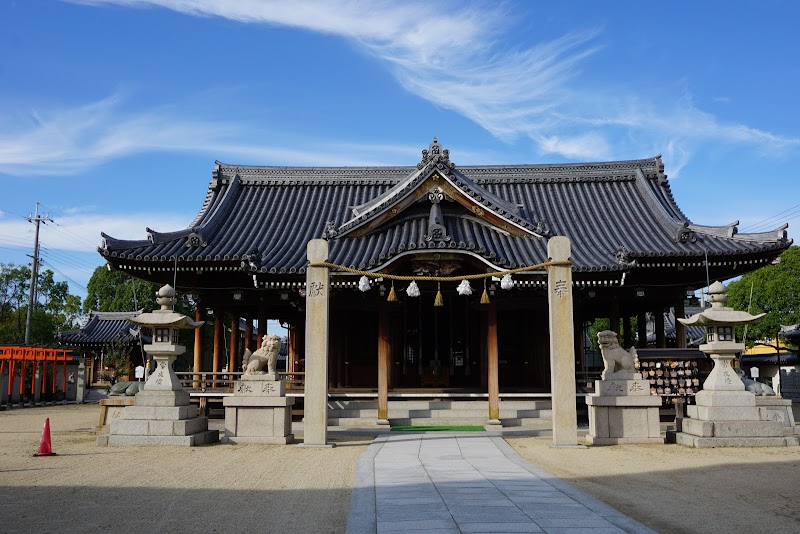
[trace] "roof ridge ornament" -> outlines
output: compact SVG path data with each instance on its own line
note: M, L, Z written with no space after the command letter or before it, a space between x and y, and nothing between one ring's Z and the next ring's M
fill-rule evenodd
M439 203L445 199L445 192L439 187L434 187L429 190L428 195L428 199L431 203L428 221L428 230L425 237L426 241L433 241L437 242L444 241L446 242L452 239L447 233L447 229L444 225L444 217Z
M335 220L330 220L325 222L325 228L322 235L323 239L329 239L337 237L339 233L337 224L336 224Z
M435 167L441 172L446 175L455 167L455 163L449 161L449 149L443 149L435 135L432 142L427 149L422 149L422 160L417 165L418 170L430 167Z
M621 245L614 254L616 263L622 266L627 267L631 267L635 265L636 261L631 258L631 253L625 246Z
M673 238L676 243L695 243L697 240L697 236L694 230L689 228L689 222L683 222L675 231Z

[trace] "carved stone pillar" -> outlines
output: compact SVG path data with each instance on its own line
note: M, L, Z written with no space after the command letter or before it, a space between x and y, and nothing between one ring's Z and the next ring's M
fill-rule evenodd
M575 375L574 331L572 287L572 274L570 265L548 267L548 290L552 400L553 422L553 447L578 447ZM565 261L570 259L570 243L568 238L561 236L555 236L548 241L548 257L554 261Z
M313 267L309 266L307 270L306 289L306 327L305 362L306 366L304 408L305 413L304 446L329 446L327 442L327 404L329 321L329 304L330 276L328 267ZM310 241L307 246L307 257L311 264L328 261L328 243L324 240L316 239Z

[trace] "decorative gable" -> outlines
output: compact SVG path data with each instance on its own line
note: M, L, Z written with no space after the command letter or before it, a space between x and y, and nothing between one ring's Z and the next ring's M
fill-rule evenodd
M352 208L353 217L337 228L329 221L326 230L326 237L358 237L373 231L404 213L419 202L431 202L426 237L429 241L449 241L448 230L441 204L444 200L463 206L465 213L478 218L488 225L510 235L540 237L534 225L519 216L519 207L492 194L458 171L455 165L449 158L449 150L443 149L435 137L428 149L422 151L422 158L416 170L394 187L368 203Z

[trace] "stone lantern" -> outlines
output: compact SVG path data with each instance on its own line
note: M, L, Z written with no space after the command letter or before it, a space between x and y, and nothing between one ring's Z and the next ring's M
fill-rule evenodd
M128 321L153 331L152 343L144 346L144 350L156 360L157 366L141 390L135 397L135 405L126 407L121 419L111 423L109 435L105 437L108 445L185 445L192 446L219 441L219 431L208 431L208 419L198 415L198 408L190 404L190 393L184 390L172 367L176 357L185 352L185 347L178 344L178 333L180 329L198 328L203 324L174 311L175 291L171 286L165 285L157 292L157 302L161 308L148 313L143 313Z
M703 326L707 328L707 342L698 348L714 360L714 367L703 385L703 390L695 394L695 404L687 407L687 418L680 420L675 437L677 443L697 447L752 446L775 446L798 445L798 437L784 436L784 421L773 417L774 412L758 405L755 394L748 391L732 365L733 358L745 348L744 343L737 343L735 339L735 326L754 323L766 314L753 315L727 307L727 287L718 281L709 287L709 299L711 307L687 319L677 319L686 326Z
M143 350L153 357L156 362L156 368L143 387L143 391L159 391L163 392L178 391L186 393L188 403L188 393L184 392L179 380L172 368L173 363L177 357L185 352L186 348L178 343L178 334L180 329L195 329L203 325L204 321L197 322L184 315L174 311L174 306L176 302L175 291L171 286L166 285L159 289L156 299L161 308L148 313L143 313L128 321L143 327L151 328L152 334L152 344L144 345Z
M682 323L688 326L705 326L707 330L706 343L699 346L700 350L710 356L714 362L714 367L703 385L703 391L697 393L698 400L708 396L712 391L725 391L730 392L745 391L745 385L735 371L732 362L736 355L744 351L745 347L744 343L737 343L735 339L735 327L756 322L767 314L752 315L748 312L735 310L726 306L727 300L727 289L725 285L717 281L708 288L708 299L712 304L711 308L694 315L688 319L677 319Z

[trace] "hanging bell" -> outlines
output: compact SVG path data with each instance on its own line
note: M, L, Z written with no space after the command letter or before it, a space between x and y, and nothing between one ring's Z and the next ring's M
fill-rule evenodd
M443 301L443 299L440 288L440 282L438 285L437 294L435 298L434 305L434 307L442 307L444 306Z

